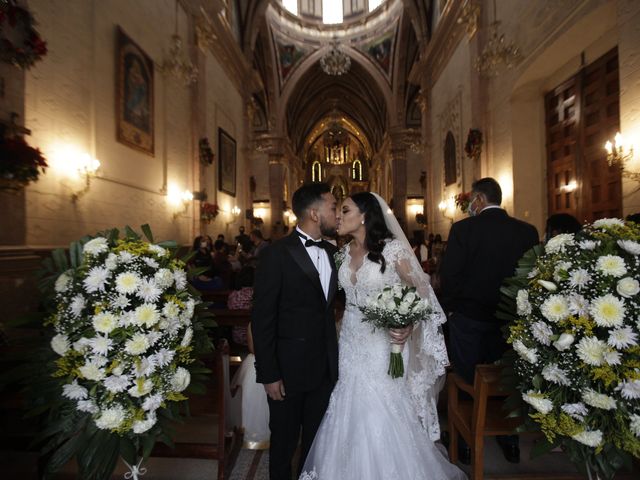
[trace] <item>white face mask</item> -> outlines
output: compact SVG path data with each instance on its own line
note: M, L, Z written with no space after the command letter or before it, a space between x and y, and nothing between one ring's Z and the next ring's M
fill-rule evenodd
M476 201L478 197L477 198L477 194L472 200L469 205L468 209L468 213L470 217L472 217L477 216L479 212L478 211L476 207L476 209L472 208L472 206Z
M200 244L200 248L203 249L207 249L208 247L208 242L201 242Z

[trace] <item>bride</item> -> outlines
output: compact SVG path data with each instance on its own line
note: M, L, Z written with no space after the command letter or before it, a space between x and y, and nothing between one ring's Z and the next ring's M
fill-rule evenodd
M382 198L373 193L362 192L345 199L339 217L338 235L350 235L354 238L341 252L344 259L339 266L338 280L346 295L346 307L339 340L339 379L333 391L328 408L303 467L300 480L340 480L367 479L430 480L467 479L462 471L450 463L434 443L440 435L436 406L437 395L448 361L443 337L438 326L446 320L431 287L397 221ZM393 379L387 374L391 342L403 337L384 330L373 331L371 325L362 322L362 314L358 307L366 304L369 298L377 296L384 287L401 283L416 287L420 296L429 300L435 312L430 318L417 324L405 346L403 354L407 373L403 378Z

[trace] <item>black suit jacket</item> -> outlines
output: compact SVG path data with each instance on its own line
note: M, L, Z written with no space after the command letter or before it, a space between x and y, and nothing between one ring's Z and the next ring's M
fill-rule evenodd
M252 315L252 329L256 360L257 382L267 384L282 379L287 391L308 391L318 387L328 374L335 383L338 373L338 353L333 304L337 289L337 274L333 257L336 248L325 241L332 271L327 300L324 295L318 273L299 237L295 232L264 249L256 271Z
M517 263L524 253L539 242L538 232L534 226L511 217L503 209L489 208L476 217L467 218L453 224L449 236L446 251L440 268L443 307L449 312L457 312L474 319L482 321L496 321L495 313L499 299L499 291L502 281L515 273Z

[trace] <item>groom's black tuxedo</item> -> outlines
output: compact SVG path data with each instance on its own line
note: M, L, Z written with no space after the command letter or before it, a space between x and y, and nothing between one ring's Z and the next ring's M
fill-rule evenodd
M500 328L501 324L495 316L501 283L505 278L513 275L518 261L526 251L539 242L538 233L534 226L511 217L501 208L490 208L482 211L479 215L456 222L451 229L440 271L442 292L441 301L445 310L451 314L449 324L450 337L449 354L456 372L472 384L476 364L492 362L500 358L506 347Z
M291 461L302 427L302 455L300 461L302 465L327 406L331 391L338 375L338 352L333 305L337 289L337 273L333 258L335 247L324 241L332 271L326 299L324 294L318 272L298 234L294 231L291 235L280 240L263 250L255 277L252 329L255 350L257 382L267 384L282 380L286 392L285 401L274 401L269 398L271 438L270 465L270 476L271 480L290 479ZM312 252L319 247L311 247Z

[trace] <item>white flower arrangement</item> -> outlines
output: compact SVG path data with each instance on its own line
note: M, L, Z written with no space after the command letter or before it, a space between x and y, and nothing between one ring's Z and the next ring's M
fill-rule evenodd
M626 456L640 457L640 259L640 226L617 219L602 219L584 227L578 234L565 234L552 238L545 247L530 252L521 260L518 276L507 281L504 290L511 303L509 309L514 320L509 327L509 340L514 350L514 368L521 397L531 419L542 430L551 446L563 445L575 462L596 472L603 478L610 478L621 463L620 458Z

